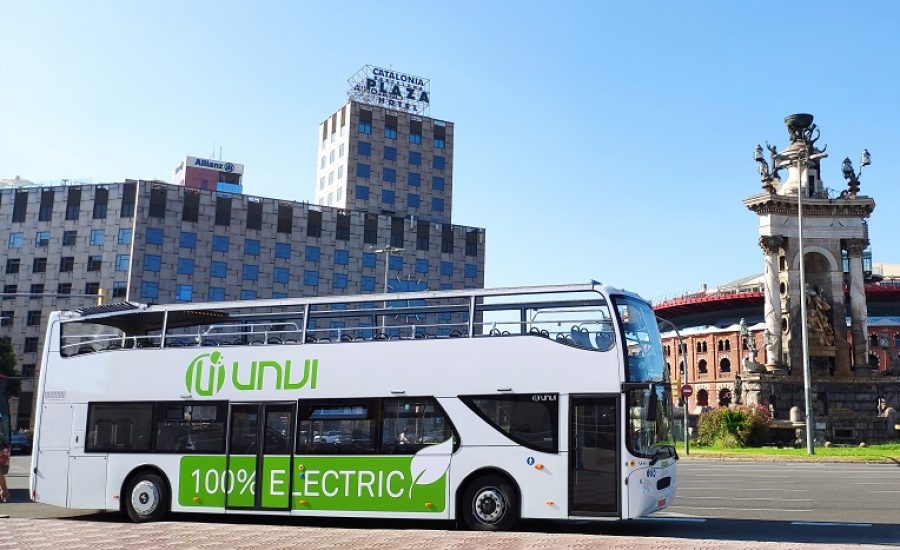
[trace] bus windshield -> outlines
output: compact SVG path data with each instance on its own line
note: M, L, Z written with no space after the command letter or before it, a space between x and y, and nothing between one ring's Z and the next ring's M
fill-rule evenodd
M634 455L653 458L667 458L675 454L672 426L673 405L671 391L662 351L661 338L654 313L650 305L638 299L618 295L614 300L623 335L625 359L626 401L628 426L626 436L628 448Z

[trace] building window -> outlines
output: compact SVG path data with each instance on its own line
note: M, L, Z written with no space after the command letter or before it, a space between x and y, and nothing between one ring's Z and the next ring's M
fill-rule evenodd
M396 161L397 156L397 152L396 148L389 146L384 146L384 159L391 161Z
M318 262L320 259L320 248L316 246L307 246L305 250L305 256L308 261Z
M17 285L13 284L6 284L8 285L4 285L3 293L8 295L12 294L16 294L18 292L17 287ZM12 296L4 296L4 299L8 299L13 297Z
M247 203L247 210L246 229L260 230L262 226L262 203L252 200Z
M392 271L402 271L404 267L403 266L404 264L402 256L392 255L389 258L389 269Z
M7 259L6 266L6 274L15 274L19 273L20 269L21 260L17 258L11 258Z
M36 353L38 350L38 337L26 337L24 341L24 353Z
M122 245L130 245L132 237L132 229L128 228L121 228L118 232L117 244Z
M112 298L125 298L127 293L127 283L124 281L114 281L112 291Z
M134 213L137 184L133 183L127 183L122 187L123 193L120 212L120 217L124 218L128 218L132 217Z
M427 274L429 270L429 263L427 259L416 259L416 273Z
M701 359L698 363L698 373L701 374L707 374L708 371L707 362L705 359Z
M364 292L374 292L375 288L375 277L371 276L362 276L361 281L361 290Z
M441 263L441 276L453 276L453 262L443 261Z
M414 186L419 187L421 180L420 174L413 172L408 172L407 182L409 186Z
M321 237L322 227L322 212L318 210L310 210L308 214L307 229L307 237L313 237L317 238Z
M464 265L464 276L467 278L475 278L477 275L477 266L474 264L468 264L468 263Z
M478 241L479 233L474 230L468 230L465 234L465 255L473 257L477 256L478 250Z
M275 258L290 259L291 257L291 243L275 243Z
M349 241L350 237L350 228L351 222L349 213L339 212L336 218L336 240Z
M392 168L383 168L383 181L390 183L396 183L396 170Z
M348 276L345 274L335 273L333 281L333 289L346 289L348 282Z
M221 301L225 300L225 289L221 287L209 287L208 299L211 301Z
M444 190L444 177L434 176L432 179L432 186L433 190L439 191L440 190Z
M395 201L395 192L392 190L382 190L382 203L384 204L393 205Z
M276 232L280 233L288 234L292 233L293 211L293 207L290 205L278 205L278 212Z
M141 297L145 299L158 299L159 295L159 285L157 282L143 281L141 288Z
M175 298L176 302L190 302L192 299L192 285L184 284L177 284L176 287Z
M104 242L105 238L105 233L104 229L92 229L90 233L90 245L97 245L102 246Z
M240 300L255 300L257 297L257 291L250 289L242 289L240 295Z
M121 255L116 256L115 270L118 272L127 272L130 264L130 256L125 254Z
M245 242L244 251L245 255L252 256L258 256L260 252L260 241L255 239L246 239Z
M364 252L362 255L362 263L363 267L372 268L376 267L376 254L369 252Z
M19 232L10 233L8 241L8 248L21 248L23 244L23 233Z
M199 209L200 197L199 192L192 190L185 189L182 208L182 221L187 222L197 222L199 218Z
M92 255L88 257L87 266L87 271L90 272L96 271L100 271L102 266L102 255Z
M385 122L384 137L390 139L397 139L397 116L387 115L385 117Z
M421 134L410 134L409 137L409 142L412 144L420 144L422 140L422 138Z
M163 243L164 233L162 228L147 228L146 233L146 240L147 244L156 245L162 245Z
M194 272L194 258L178 258L177 267L177 273L180 274L192 275Z
M35 246L38 247L46 247L49 245L50 233L49 231L40 231L36 233Z
M432 199L432 203L431 210L435 212L444 212L444 202L443 198L435 197Z
M60 272L72 272L74 268L74 257L71 256L67 257L60 257Z
M220 252L227 253L229 250L229 236L217 236L213 236L212 245L212 250L216 252Z
M99 292L99 282L89 282L85 284L85 289L84 293L90 295L97 295Z
M39 210L38 221L51 221L52 217L54 198L54 191L50 190L42 190Z
M727 358L722 358L720 362L720 372L724 373L728 373L731 372L731 367L730 360Z
M363 156L371 156L371 143L364 141L358 141L357 146L358 155Z
M290 279L290 272L288 268L276 267L273 273L273 279L275 283L288 284Z
M0 311L0 327L9 327L13 326L14 318L14 311Z
M108 195L109 193L107 188L97 187L95 190L95 194L93 210L93 219L104 219L107 217Z
M229 197L217 197L216 202L215 220L214 221L215 225L224 226L229 226L231 221L231 217L232 199Z
M244 264L242 270L242 279L245 280L255 281L258 280L258 266L251 264Z
M420 205L420 198L418 194L413 193L409 193L407 199L407 206L410 208L418 208Z
M191 249L195 249L196 247L197 236L196 233L190 232L181 232L180 237L180 248Z
M159 186L155 186L151 188L148 213L149 217L158 218L165 218L166 212L166 188Z
M369 200L369 187L362 185L356 185L356 197L361 200Z
M346 250L336 250L334 260L335 265L349 265L349 252Z
M212 261L210 265L210 273L212 277L223 278L227 276L227 265L225 262L217 261Z
M359 133L368 135L372 133L372 128L371 121L366 121L360 120L358 124L358 131Z
M319 276L318 271L304 271L304 285L309 286L318 286L318 280Z
M22 223L25 221L28 201L28 191L21 191L15 193L12 221L14 223Z
M34 295L40 295L44 293L45 288L44 284L38 283L31 285L29 293L33 296L30 297L34 298Z
M443 170L445 166L445 158L442 156L434 155L432 165L434 170Z
M33 259L32 273L42 273L46 272L47 258L43 257L38 257Z
M370 167L368 164L358 163L357 166L357 171L356 173L357 177L367 179L370 177Z
M155 272L159 272L161 268L161 256L157 255L152 255L148 254L144 256L144 271Z
M77 230L67 230L63 232L62 245L65 246L75 246L77 239Z
M434 141L434 148L437 149L444 149L445 147L445 140L442 138L435 138Z
M75 189L70 189L67 196L66 216L65 217L66 220L78 220L80 215L81 191L79 187Z
M702 389L697 392L697 406L703 407L708 406L708 390Z

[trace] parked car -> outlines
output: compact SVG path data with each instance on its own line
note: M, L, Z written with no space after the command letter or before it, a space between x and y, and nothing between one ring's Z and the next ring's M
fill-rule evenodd
M14 433L11 438L11 448L13 453L19 452L22 453L27 454L31 453L32 447L31 437L26 434L20 433Z

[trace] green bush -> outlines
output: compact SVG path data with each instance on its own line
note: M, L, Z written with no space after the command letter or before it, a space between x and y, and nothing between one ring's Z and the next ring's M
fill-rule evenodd
M728 448L737 447L760 446L768 442L772 417L768 408L762 405L732 405L728 407L722 407L701 413L698 424L698 435L696 441L699 445L724 447Z

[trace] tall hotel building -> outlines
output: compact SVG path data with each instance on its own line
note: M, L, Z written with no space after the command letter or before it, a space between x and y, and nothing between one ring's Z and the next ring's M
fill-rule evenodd
M11 336L22 376L33 377L40 371L39 358L48 311L95 305L100 291L112 302L125 300L148 303L194 302L383 292L387 280L387 291L431 290L480 287L484 285L485 229L451 224L453 124L410 112L416 107L371 96L369 104L357 95L318 127L316 204L242 194L244 166L219 160L188 157L177 166L172 183L128 180L111 184L38 186L15 180L0 188L0 248L4 253L0 265L3 284L0 300L0 337ZM32 419L34 379L25 379L19 399L14 401L14 426L27 427ZM387 71L367 66L372 81L384 86L384 79L371 73Z

